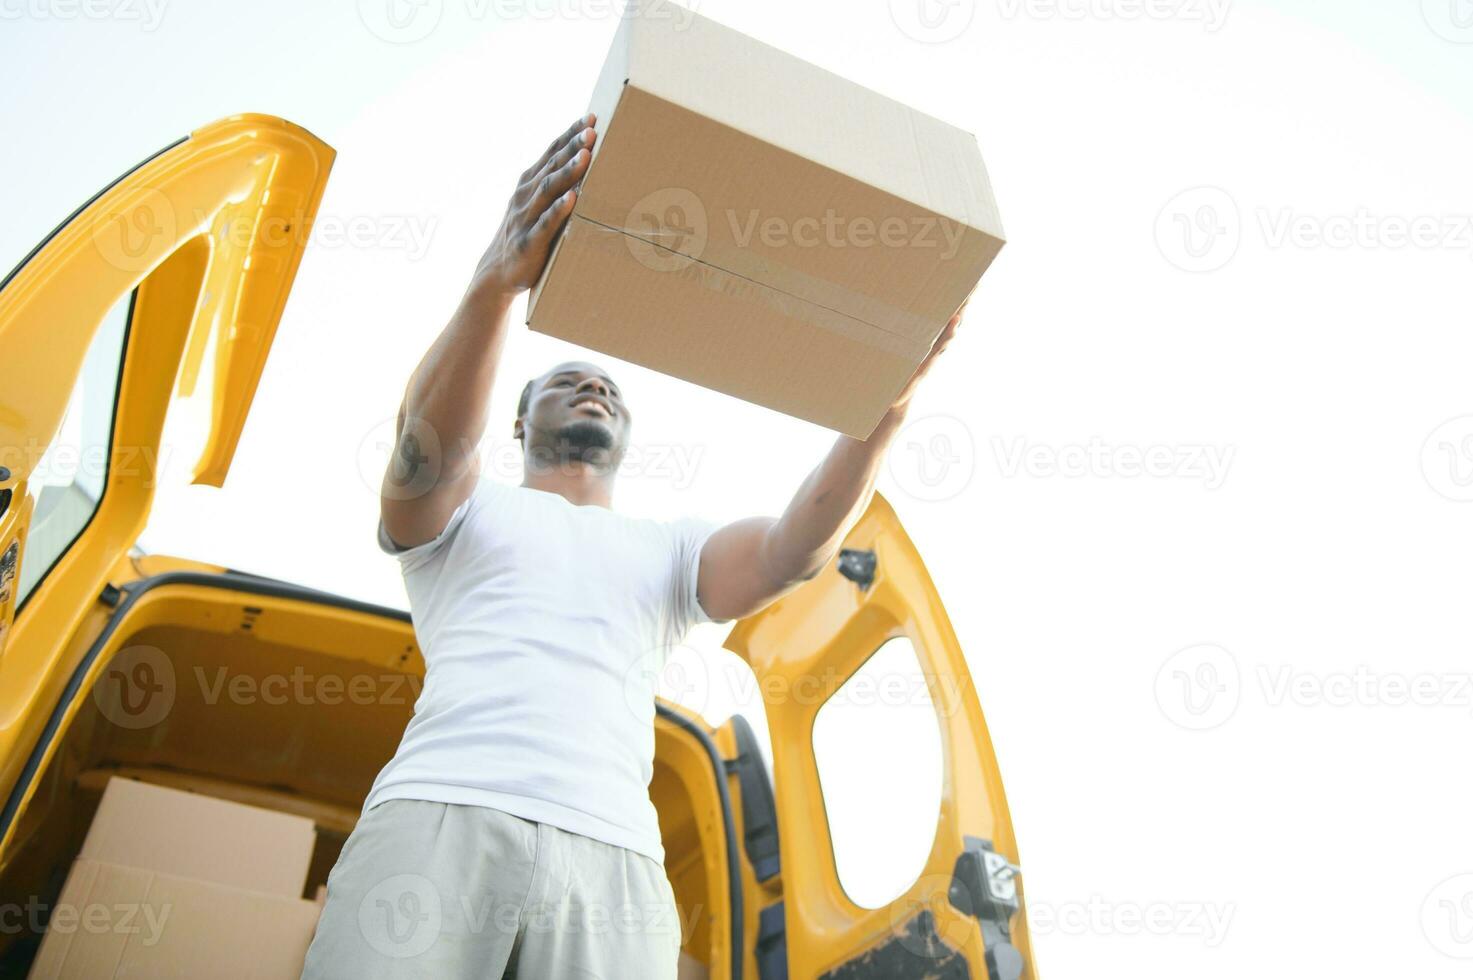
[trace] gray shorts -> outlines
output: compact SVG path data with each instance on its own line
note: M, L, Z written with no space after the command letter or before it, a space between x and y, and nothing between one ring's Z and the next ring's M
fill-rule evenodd
M661 865L645 855L485 807L391 799L374 807L358 821L328 879L326 903L306 960L303 980L392 978L578 980L675 980L682 932L671 886Z

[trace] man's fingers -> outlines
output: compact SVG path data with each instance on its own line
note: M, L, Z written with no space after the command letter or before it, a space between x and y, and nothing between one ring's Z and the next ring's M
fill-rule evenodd
M542 170L545 163L576 135L580 131L593 125L596 117L591 113L579 118L564 132L552 141L534 164L523 172L519 184L526 183Z
M534 254L544 253L556 232L571 213L576 197L576 191L567 190L543 211L526 235L525 242L526 250Z
M959 313L951 318L933 343L931 351L929 356L933 358L945 350L954 338L961 321L961 317Z
M961 324L966 307L966 303L951 317L933 344L928 360L942 353L954 339Z
M528 200L539 191L541 181L564 166L582 149L591 150L597 134L591 127L579 131L554 154L545 161L539 171L529 180L525 181L518 191L518 199L522 201Z
M900 393L896 398L894 404L898 406L907 404L940 355L952 341L962 320L965 304L952 316L933 343L931 348Z
M552 141L543 152L536 163L527 171L527 175L533 175L542 169L542 165L563 146L573 138L577 133L593 124L594 118L593 114L587 114L574 122L571 126Z
M591 158L591 153L585 148L580 147L561 167L546 174L538 181L531 197L525 205L522 213L527 221L535 216L539 216L557 201L580 180Z

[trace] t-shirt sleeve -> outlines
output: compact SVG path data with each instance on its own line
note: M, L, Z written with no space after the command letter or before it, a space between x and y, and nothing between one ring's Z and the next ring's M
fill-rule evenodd
M706 541L718 527L716 523L690 518L671 523L673 543L673 593L671 605L673 626L681 637L694 625L713 622L699 601L698 588L701 552Z
M457 508L441 532L432 540L407 548L401 547L389 537L381 517L377 527L377 542L382 551L398 558L403 570L408 571L421 565L445 548L463 523L478 495L478 490L474 490Z

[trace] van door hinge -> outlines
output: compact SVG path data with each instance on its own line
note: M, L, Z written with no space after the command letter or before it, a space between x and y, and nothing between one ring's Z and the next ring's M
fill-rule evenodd
M840 574L859 585L861 589L867 590L873 583L877 568L877 556L874 550L841 549L837 565Z
M784 903L778 902L761 910L759 914L758 932L755 945L758 974L758 980L788 980L788 966L786 944Z
M990 842L975 837L966 837L964 852L957 858L948 900L954 907L978 919L983 937L989 980L1018 980L1024 970L1024 961L1020 952L1011 942L1012 919L1020 907L1017 883L1020 868L995 851Z

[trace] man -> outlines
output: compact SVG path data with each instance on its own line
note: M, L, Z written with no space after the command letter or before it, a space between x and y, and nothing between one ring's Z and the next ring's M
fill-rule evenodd
M518 488L479 479L477 452L513 299L539 279L556 234L570 214L596 138L590 115L555 140L522 179L457 311L411 377L399 414L396 451L383 485L379 542L400 560L427 669L424 687L396 755L379 775L328 882L327 901L306 964L306 978L434 977L669 980L675 977L680 931L649 788L653 759L653 682L670 648L697 622L731 620L755 613L825 568L869 500L885 450L901 424L916 383L954 335L960 316L952 318L928 358L867 442L842 436L797 492L782 518L749 518L718 528L693 520L662 522L624 517L611 510L616 470L629 442L632 412L617 384L593 363L560 364L526 384L513 430L523 447L525 478Z

